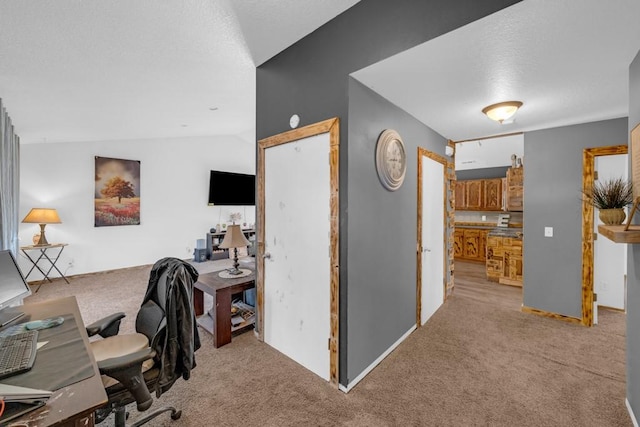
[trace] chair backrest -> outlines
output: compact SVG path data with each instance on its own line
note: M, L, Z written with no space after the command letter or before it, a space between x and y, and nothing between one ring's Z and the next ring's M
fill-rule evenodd
M193 287L198 277L198 272L193 266L182 260L175 258L164 258L155 263L152 269L146 295L136 318L136 330L148 337L151 348L156 352L155 360L160 369L159 380L156 388L157 396L163 390L168 389L175 380L180 377L188 379L191 371L195 366L195 358L194 353L200 346L200 342L193 307Z
M162 338L166 325L166 321L167 289L168 270L165 270L160 276L156 285L155 293L155 297L145 302L141 307L136 318L136 331L143 334L147 337L152 348L156 348L155 344Z

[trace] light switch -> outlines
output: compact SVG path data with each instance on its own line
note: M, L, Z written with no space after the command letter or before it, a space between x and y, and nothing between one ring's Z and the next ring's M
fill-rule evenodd
M547 237L553 237L553 227L545 227L544 230L544 236Z

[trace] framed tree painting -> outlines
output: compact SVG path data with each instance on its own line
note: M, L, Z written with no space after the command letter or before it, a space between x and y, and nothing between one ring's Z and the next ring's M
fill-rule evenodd
M95 180L94 209L95 227L126 225L140 225L140 161L119 159L95 156Z

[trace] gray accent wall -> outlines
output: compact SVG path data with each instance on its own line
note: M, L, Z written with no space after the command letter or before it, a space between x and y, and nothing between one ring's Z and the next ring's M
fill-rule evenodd
M582 318L582 211L581 198L583 149L589 148L627 144L627 118L602 121L524 133L524 274L523 305L530 307L575 318ZM553 227L553 237L544 237L544 227Z
M640 328L640 244L628 244L627 286L627 399L636 417L640 417L640 336L638 332ZM640 124L640 52L631 64L629 72L630 77L629 112L628 129L629 133L636 125ZM638 223L638 214L635 215L634 223Z
M444 157L447 140L411 116L354 79L349 80L349 172L348 189L349 209L348 258L349 262L347 300L347 382L351 382L401 337L415 325L416 318L417 168L417 147L423 147ZM387 191L380 183L375 168L375 149L378 136L384 129L394 129L402 136L407 156L407 169L404 183L396 192Z
M340 320L339 368L340 384L347 385L358 373L358 369L379 357L384 343L393 343L402 337L397 334L407 326L404 315L392 317L378 317L373 325L354 320L358 314L347 316L351 304L348 298L350 270L361 271L384 261L376 257L385 243L382 239L375 245L352 248L360 251L358 261L348 259L353 245L361 237L351 230L351 194L348 190L351 175L360 173L360 162L373 161L372 152L349 148L349 74L519 2L518 0L430 0L362 0L353 7L257 68L256 109L256 136L260 139L289 130L289 119L292 114L300 115L302 126L334 117L340 117ZM367 233L379 232L381 228L390 227L398 220L398 209L406 208L388 202L387 197L395 197L388 194L378 200L362 201L370 206L369 212L355 219L372 224L371 215L378 215L378 219L385 218L385 223L375 223L375 228L363 227ZM371 303L370 311L391 297L396 291L391 284L379 277L374 277L368 284L367 300ZM386 271L397 271L407 265L403 259L398 265L395 258L386 260ZM415 229L415 213L411 212L412 221L402 226ZM350 345L346 338L360 336L358 343ZM415 294L409 302L402 302L403 307L415 301ZM415 235L410 244L415 245Z

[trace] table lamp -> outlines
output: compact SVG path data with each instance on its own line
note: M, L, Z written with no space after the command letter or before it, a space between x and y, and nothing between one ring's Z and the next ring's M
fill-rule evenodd
M218 247L225 249L234 249L234 259L233 269L228 270L228 273L232 275L238 275L242 273L238 268L239 264L238 259L238 247L245 247L251 244L246 238L239 225L231 225L227 227L224 239Z
M40 225L40 237L38 242L33 246L48 246L49 244L46 239L45 234L45 228L46 224L59 224L61 221L56 210L51 208L32 208L22 221L24 223L36 223Z

